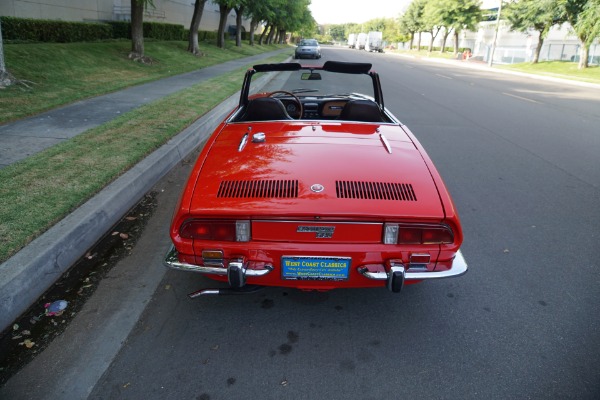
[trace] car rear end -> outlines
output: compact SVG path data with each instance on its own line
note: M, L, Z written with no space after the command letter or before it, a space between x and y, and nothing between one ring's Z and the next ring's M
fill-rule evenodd
M193 172L171 225L171 237L175 246L166 263L173 268L199 272L238 288L248 285L291 287L307 290L328 290L336 288L386 287L397 293L405 283L460 275L467 270L459 250L463 238L459 219L439 175L410 132L397 125L362 124L361 134L352 134L354 124L339 125L290 123L263 123L259 124L233 124L226 126L204 150ZM264 133L267 140L261 142L250 141L240 150L239 139L247 130Z

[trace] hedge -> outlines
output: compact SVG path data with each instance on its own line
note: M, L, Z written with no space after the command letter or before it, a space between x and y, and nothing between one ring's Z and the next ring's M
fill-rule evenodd
M51 20L30 19L2 16L1 20L3 40L21 42L25 41L38 42L58 42L63 43L96 41L110 39L131 39L131 33L130 22L122 21L92 22L74 22ZM173 41L187 40L189 33L182 25L153 22L143 22L144 38L160 40ZM198 36L200 41L216 40L218 32L210 31L199 31ZM245 31L242 37L249 37Z
M159 40L183 40L188 39L183 25L152 22L143 22L143 32L144 38L147 38ZM111 25L113 34L112 38L117 39L131 39L131 24L127 21L108 21L104 24Z
M112 38L112 30L109 24L101 23L70 22L51 20L28 19L9 17L1 17L2 30L3 40L10 41L58 42L74 42L103 40Z

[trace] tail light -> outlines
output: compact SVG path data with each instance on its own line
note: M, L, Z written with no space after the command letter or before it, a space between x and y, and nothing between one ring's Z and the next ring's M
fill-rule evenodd
M445 225L414 225L387 223L384 226L384 235L383 240L384 244L451 244L454 240L454 235L451 229Z
M250 221L244 220L237 221L235 220L188 220L181 225L179 234L183 238L188 239L221 241L246 242L250 240Z

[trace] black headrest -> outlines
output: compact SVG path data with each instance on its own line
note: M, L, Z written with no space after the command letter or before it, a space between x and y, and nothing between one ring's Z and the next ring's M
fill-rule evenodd
M280 120L287 120L292 119L288 114L282 102L276 98L268 97L261 97L250 100L246 106L244 114L241 120L246 121L257 121Z
M384 119L380 110L375 102L368 100L352 100L347 102L340 114L339 119L344 120L366 122L384 122Z

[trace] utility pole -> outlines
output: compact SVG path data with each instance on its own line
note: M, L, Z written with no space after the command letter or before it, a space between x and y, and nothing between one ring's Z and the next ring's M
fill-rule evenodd
M493 59L498 35L500 19L502 6L502 0L500 0L499 2L498 15L497 13L496 27L493 41L489 60L488 59L488 64L491 68L493 65Z

